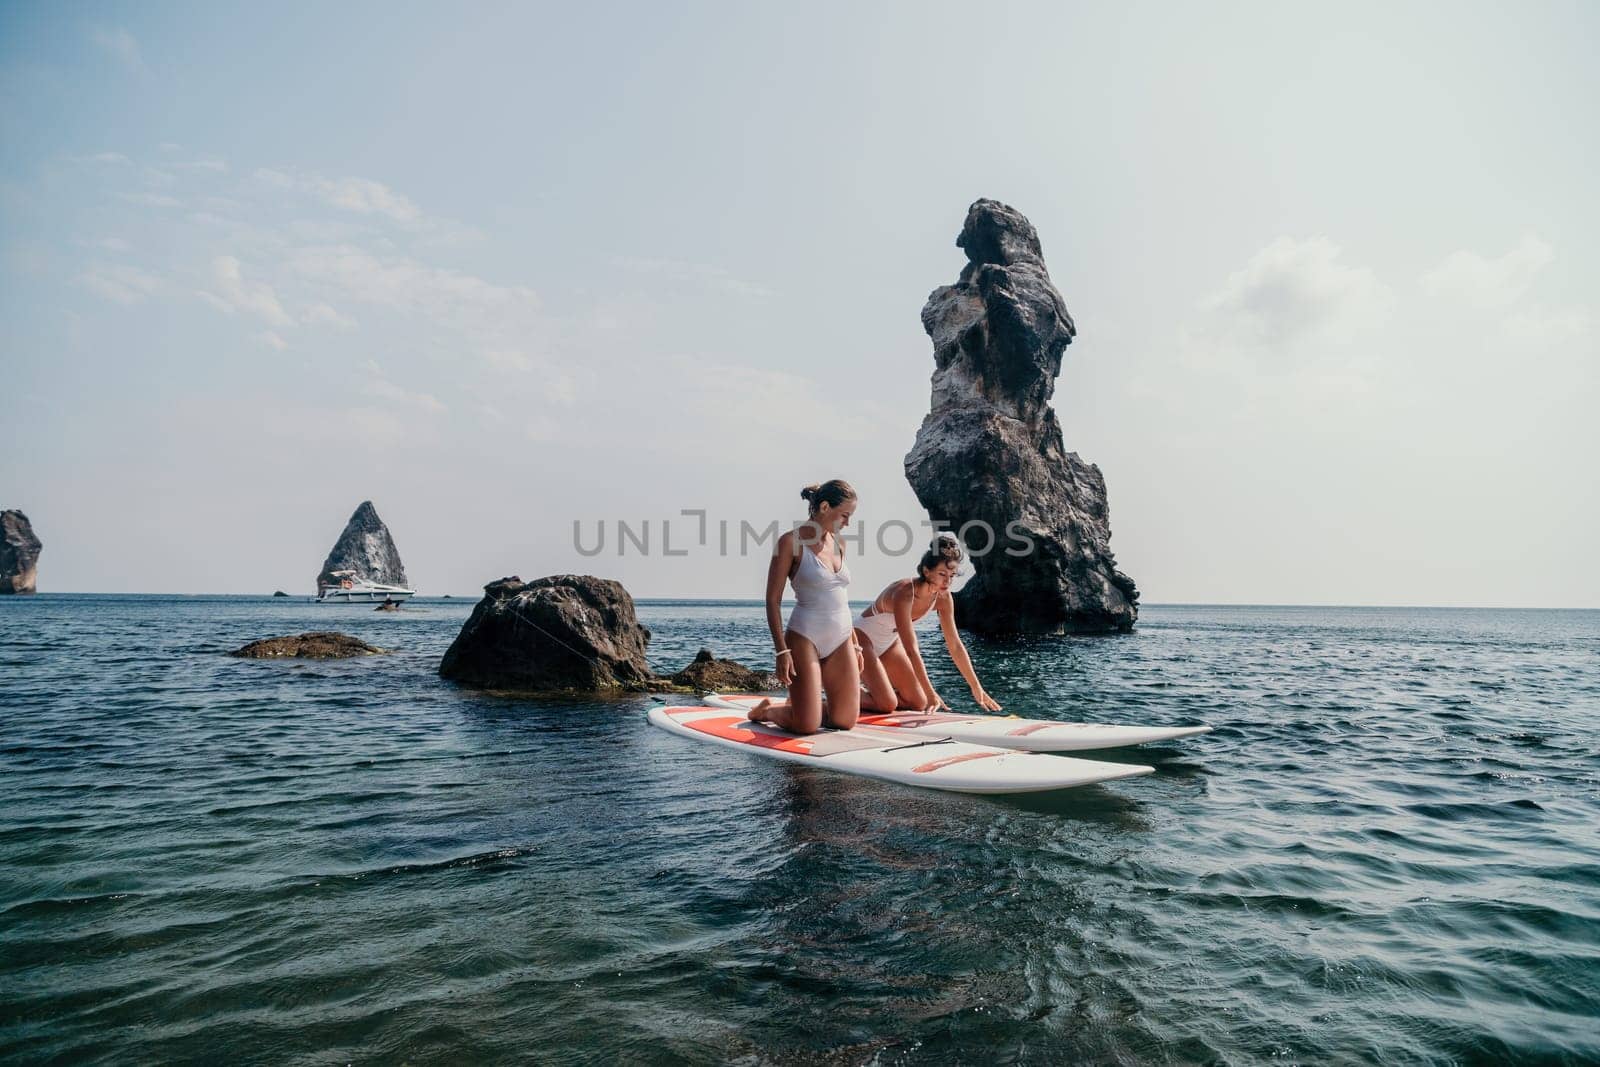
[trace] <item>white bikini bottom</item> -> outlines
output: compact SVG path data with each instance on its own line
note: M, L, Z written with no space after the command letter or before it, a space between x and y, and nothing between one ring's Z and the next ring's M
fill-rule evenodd
M868 616L864 613L853 620L855 628L865 633L869 637L874 655L880 655L893 645L899 638L895 616L891 613L880 613Z

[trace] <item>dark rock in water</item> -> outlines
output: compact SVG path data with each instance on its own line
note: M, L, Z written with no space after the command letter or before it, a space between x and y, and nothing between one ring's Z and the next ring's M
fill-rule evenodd
M354 637L338 632L309 632L303 634L269 638L253 642L227 654L234 657L263 659L280 658L334 659L381 654L386 650L368 644Z
M674 675L658 676L649 668L645 655L651 633L637 621L632 598L618 582L588 576L558 575L527 583L514 576L493 581L441 661L440 676L479 688L523 693L560 695L578 692L683 692L768 690L776 687L776 676L751 670L731 661L719 660L705 648L688 667Z
M281 591L276 591L271 595L275 598L286 598L290 595L285 592L280 590Z
M643 691L654 677L644 657L650 632L637 621L632 599L619 583L589 576L559 575L524 583L517 577L503 578L484 587L485 594L446 653L438 670L442 677L478 687L535 693L615 691Z
M1115 568L1104 479L1097 467L1064 450L1060 425L1050 404L1064 349L1075 336L1075 325L1047 273L1037 232L1022 214L996 201L980 200L972 204L957 242L969 259L956 284L935 289L920 313L934 347L931 408L904 463L908 480L933 521L958 532L968 547L976 573L955 596L963 627L986 633L1130 631L1137 618L1138 591L1133 580Z
M15 594L34 594L36 590L37 561L43 546L35 534L26 515L19 510L0 511L0 595Z
M317 578L318 593L328 586L338 586L341 577L353 577L377 583L408 586L405 571L392 537L370 501L364 501L355 510L325 562Z
M774 673L754 671L734 661L716 659L710 649L702 649L689 666L665 679L675 687L698 693L717 691L724 692L766 691L779 688L778 679Z

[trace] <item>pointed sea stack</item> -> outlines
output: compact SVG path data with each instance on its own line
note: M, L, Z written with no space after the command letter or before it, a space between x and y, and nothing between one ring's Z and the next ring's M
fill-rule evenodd
M0 511L0 595L36 593L37 561L43 547L25 514L19 510Z
M333 548L317 578L318 593L328 586L337 586L341 580L334 572L354 572L354 577L381 584L404 586L408 584L402 563L392 537L370 501L364 501L356 509Z
M921 312L922 324L935 345L931 408L904 463L908 481L933 521L960 533L977 572L956 595L962 627L985 633L1128 631L1136 622L1138 593L1133 580L1115 568L1104 479L1097 467L1064 450L1061 428L1050 403L1064 350L1077 332L1064 302L1048 276L1036 230L1021 213L994 200L977 200L970 208L957 243L969 259L956 284L935 289Z

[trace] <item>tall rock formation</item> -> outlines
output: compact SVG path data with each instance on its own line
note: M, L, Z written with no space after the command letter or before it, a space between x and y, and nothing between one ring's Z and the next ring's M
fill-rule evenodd
M37 562L42 546L25 514L19 510L0 511L0 595L15 594L32 594L36 592L36 576Z
M1050 403L1064 350L1077 332L1061 296L1049 279L1036 230L1021 213L997 201L977 200L970 208L957 243L969 259L956 284L935 289L920 313L934 347L931 408L904 463L908 480L931 519L961 534L977 572L955 596L962 626L987 633L1127 631L1136 622L1138 592L1133 580L1115 568L1104 479L1097 467L1064 450L1060 425Z
M379 583L408 586L404 568L392 537L370 501L364 501L356 509L327 558L317 578L318 593L327 585L338 585L340 578L335 572L354 572L355 577Z

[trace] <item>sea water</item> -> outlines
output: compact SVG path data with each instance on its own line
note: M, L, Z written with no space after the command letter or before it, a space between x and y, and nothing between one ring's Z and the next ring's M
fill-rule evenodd
M1214 734L1110 757L1155 765L1149 777L1016 801L924 792L696 745L646 726L647 697L551 703L482 696L439 680L435 669L472 602L419 599L395 614L279 599L43 595L0 599L0 1060L15 1062L843 1062L1590 1062L1600 1058L1600 612L1149 606L1129 636L967 640L983 683L1012 713L1043 718L1215 727ZM642 602L655 668L677 670L701 647L757 665L771 659L759 604ZM334 627L394 651L388 656L333 662L238 661L223 653L255 638ZM953 708L972 706L935 633L923 635L932 677Z

